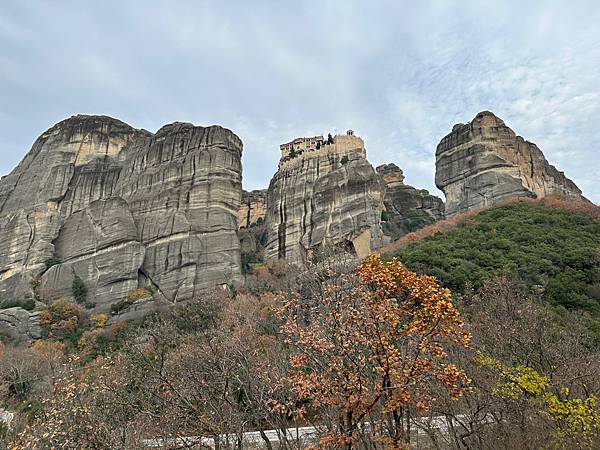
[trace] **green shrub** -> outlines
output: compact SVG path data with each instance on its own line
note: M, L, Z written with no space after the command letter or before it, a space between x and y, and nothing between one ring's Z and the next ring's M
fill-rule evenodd
M47 270L51 268L52 266L57 265L62 263L62 262L59 258L52 256L54 257L49 258L45 261L45 265Z
M121 313L131 306L134 302L133 300L129 299L123 299L125 300L120 300L120 301L111 305L110 310L111 314L113 315L117 315Z
M35 307L35 299L25 299L23 300L4 300L0 302L0 309L6 309L14 307L20 307L28 311L32 311Z
M42 404L36 399L30 399L30 400L22 402L19 406L17 411L25 416L28 424L31 424L36 418L43 410Z
M87 297L88 291L86 286L82 279L79 276L75 275L72 285L72 292L75 299L76 303L87 305Z
M341 159L341 164L346 165L344 164L348 163L349 159L347 155L344 155Z
M383 210L381 213L381 221L385 222L388 221L389 221L389 213L387 211Z

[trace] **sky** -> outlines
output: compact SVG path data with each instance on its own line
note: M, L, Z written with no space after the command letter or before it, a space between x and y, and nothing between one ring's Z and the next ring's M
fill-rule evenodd
M491 110L518 134L537 144L550 162L563 171L597 204L600 200L600 10L596 1L412 1L292 0L264 1L103 0L73 1L2 0L0 7L0 174L6 174L25 156L37 136L57 122L74 114L102 114L118 118L137 128L155 131L167 122L184 121L204 126L218 124L234 131L243 140L243 184L245 189L266 188L278 164L279 144L297 137L353 130L365 140L368 159L375 165L392 161L402 167L408 183L441 196L434 183L436 145L455 123L467 123L481 110Z

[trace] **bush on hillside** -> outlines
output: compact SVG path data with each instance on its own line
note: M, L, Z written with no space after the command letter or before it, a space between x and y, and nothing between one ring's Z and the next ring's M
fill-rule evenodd
M83 331L81 327L82 319L82 313L80 308L76 305L59 299L40 312L40 324L42 328L42 337L45 339L54 339L75 346Z
M4 300L0 301L0 309L6 309L16 307L20 307L28 311L32 311L35 307L35 299L31 299L17 300L13 299L11 300Z
M72 285L72 292L75 299L78 304L86 304L88 291L86 286L82 279L79 276L75 275Z
M45 262L46 269L50 269L52 266L56 265L61 264L62 261L58 258L53 256L53 257L47 259Z
M569 208L555 200L546 202L517 202L496 207L434 225L435 233L425 229L422 233L425 237L418 241L408 242L393 254L410 268L436 276L442 284L456 292L463 292L467 284L478 288L487 280L500 276L513 277L530 289L542 292L551 303L570 309L582 309L600 316L600 299L597 287L600 280L600 260L597 255L600 244L600 221L595 219L593 206L586 211L580 205Z

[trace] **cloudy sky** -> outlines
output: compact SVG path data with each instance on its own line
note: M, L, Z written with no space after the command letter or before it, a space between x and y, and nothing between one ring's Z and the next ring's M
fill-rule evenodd
M600 203L600 10L596 1L422 1L247 1L136 1L126 0L68 1L2 0L0 7L0 173L7 174L26 153L37 136L58 121L77 113L111 115L139 128L154 131L167 122L186 121L201 125L220 124L235 131L244 141L244 187L250 189L265 187L277 166L279 144L294 137L353 129L364 138L371 163L396 162L404 171L409 183L439 193L434 186L435 146L455 123L469 121L481 110L492 110L519 134L541 146L548 160L574 180L589 198Z

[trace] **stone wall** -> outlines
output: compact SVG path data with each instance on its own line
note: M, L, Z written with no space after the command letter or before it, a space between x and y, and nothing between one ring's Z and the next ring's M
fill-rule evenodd
M366 152L364 142L360 137L352 135L335 135L333 144L326 144L317 149L301 152L297 156L292 158L288 157L282 157L279 163L279 169L288 169L300 164L306 159L316 158L329 156L343 158L344 156L348 157L357 154L366 160Z

